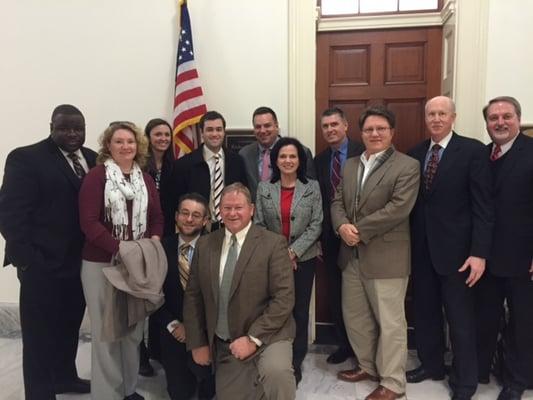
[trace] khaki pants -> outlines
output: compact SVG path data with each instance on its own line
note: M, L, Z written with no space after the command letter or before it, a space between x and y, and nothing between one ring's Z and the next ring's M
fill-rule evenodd
M295 380L292 368L292 341L284 340L269 344L258 356L242 361L235 358L229 349L229 344L216 339L216 357L215 364L216 386L216 396L218 400L257 400L261 399L276 400L294 400L296 396L296 389Z
M404 278L384 279L365 279L360 275L358 259L354 259L342 272L342 300L343 316L349 340L358 358L361 369L369 374L380 378L381 385L397 393L405 393L406 380L405 375L407 356L407 326L405 317L404 302L408 281L408 277Z
M91 364L91 399L122 400L126 396L133 394L137 385L139 364L139 345L142 338L143 328L143 323L138 323L133 331L121 339L111 342L105 342L101 340L102 320L105 297L105 290L106 280L102 268L109 263L99 263L82 260L81 276L82 284L90 320L92 341L91 346L92 351Z

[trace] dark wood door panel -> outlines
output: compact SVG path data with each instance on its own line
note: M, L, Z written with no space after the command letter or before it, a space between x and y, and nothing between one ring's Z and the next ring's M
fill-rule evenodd
M406 151L427 135L423 122L423 108L426 100L440 94L441 76L441 27L428 27L413 29L397 29L382 31L324 32L317 35L317 66L316 153L327 147L321 135L319 120L321 111L336 104L347 113L351 137L359 137L356 121L361 111L360 105L390 104L392 110L403 115L398 115L397 135L402 137L397 139L396 147L401 151ZM359 106L353 108L354 103Z

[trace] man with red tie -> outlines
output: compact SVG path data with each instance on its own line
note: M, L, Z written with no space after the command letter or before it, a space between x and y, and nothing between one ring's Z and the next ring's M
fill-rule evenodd
M340 239L332 229L331 220L331 202L342 175L341 171L347 159L361 154L364 150L364 146L359 142L352 140L347 136L348 124L344 113L338 106L324 110L321 116L321 126L323 137L329 147L316 156L314 162L316 170L316 176L319 183L322 197L323 215L321 242L328 282L328 298L330 305L331 319L334 325L338 348L328 356L327 362L331 364L341 363L354 354L347 337L342 315L341 298L341 271L337 264L337 259L340 246Z
M476 390L478 381L476 347L476 335L473 287L484 273L486 260L490 254L493 225L492 183L488 159L484 145L476 140L458 135L452 129L456 115L454 102L449 97L439 96L429 100L425 107L425 118L430 137L408 153L421 164L421 183L417 201L411 215L412 257L412 277L414 304L416 346L421 363L420 367L407 372L407 381L411 383L421 382L426 379L443 380L445 374L444 357L445 347L443 307L449 328L453 359L449 382L453 395L452 400L470 400Z
M490 100L483 110L486 127L492 141L487 147L493 176L495 205L495 222L493 243L487 265L487 270L476 288L476 313L478 329L477 343L479 372L479 382L488 383L490 367L496 346L498 333L504 310L505 300L509 311L509 319L504 331L504 350L503 365L505 372L503 379L504 386L497 400L519 400L524 390L533 380L533 324L531 324L531 312L533 305L533 139L520 132L521 105L514 97L502 96Z

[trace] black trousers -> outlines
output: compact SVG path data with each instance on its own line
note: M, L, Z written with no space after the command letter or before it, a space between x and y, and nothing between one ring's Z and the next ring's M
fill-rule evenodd
M327 240L322 243L322 247L324 255L324 263L327 271L328 297L330 308L330 313L332 321L334 325L337 342L340 350L345 350L349 352L353 351L349 343L343 318L342 311L342 272L338 266L337 261L340 245L340 239L331 234Z
M296 333L293 345L293 368L300 369L303 361L307 353L308 345L308 334L309 312L309 308L312 290L313 282L316 270L316 257L312 259L297 263L298 266L296 271L294 271L295 295L295 304L293 314L296 324Z
M167 383L167 390L169 395L172 400L187 400L192 398L197 391L198 397L202 399L212 398L215 394L215 381L211 366L201 366L195 363L192 358L191 353L186 350L185 344L178 341L163 327L159 327L159 343L161 347L161 363L165 371Z
M478 356L479 376L484 379L489 377L491 363L496 349L497 339L504 313L504 301L508 301L509 319L503 331L505 347L504 352L504 384L518 390L525 390L533 381L533 282L529 276L519 277L498 277L491 274L490 270L486 270L484 275L475 287L476 301L477 345Z
M476 332L474 306L474 289L469 287L465 284L469 271L462 273L457 272L450 275L441 275L437 274L430 260L428 251L425 264L421 265L414 265L412 276L413 285L416 345L418 355L423 367L433 375L444 375L444 359L445 345L443 308L448 323L453 356L453 361L449 381L450 386L455 393L471 397L476 392L478 377L476 347Z
M77 371L75 363L77 352L80 326L82 321L85 307L85 301L79 275L72 277L57 278L48 271L44 271L30 267L24 271L18 269L18 276L20 283L20 296L19 301L23 348L23 371L25 394L26 400L44 400L55 399L54 384L66 383L77 378Z

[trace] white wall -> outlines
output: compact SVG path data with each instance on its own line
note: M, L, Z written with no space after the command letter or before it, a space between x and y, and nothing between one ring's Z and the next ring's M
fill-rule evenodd
M0 143L0 163L2 170L9 151L15 147L35 142L47 136L50 115L55 105L65 103L77 105L85 115L87 124L87 145L96 149L97 138L110 121L126 119L143 126L150 118L159 116L170 119L172 112L177 34L177 0L75 0L3 0L0 4L0 121L2 132ZM197 64L205 93L208 108L220 110L227 119L228 128L251 128L251 114L258 105L270 105L277 111L282 130L287 127L288 13L287 0L259 3L247 0L233 0L229 2L210 0L189 0ZM17 302L18 285L13 268L0 269L0 302ZM0 236L0 258L3 259L4 242Z
M456 93L455 97L458 115L455 129L465 135L477 138L485 142L490 140L486 131L481 111L482 107L494 96L509 95L516 97L522 105L522 123L533 123L533 96L530 89L532 80L531 67L533 63L533 54L529 51L530 39L528 28L533 12L533 3L519 0L511 0L503 2L499 0L461 0L457 2L458 18L457 30L458 40L458 49L456 63Z
M522 123L533 123L533 96L532 92L533 78L532 70L533 64L533 54L531 47L530 25L533 17L533 2L518 0L490 0L487 60L486 91L487 100L496 96L509 95L516 97L522 105Z

